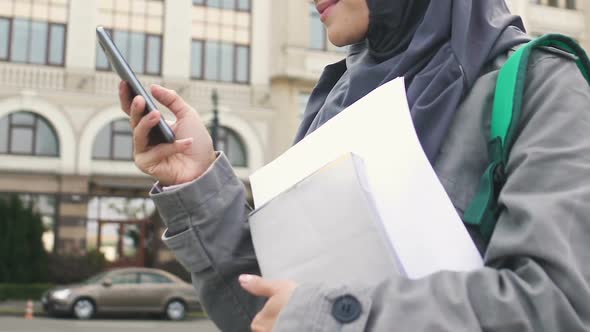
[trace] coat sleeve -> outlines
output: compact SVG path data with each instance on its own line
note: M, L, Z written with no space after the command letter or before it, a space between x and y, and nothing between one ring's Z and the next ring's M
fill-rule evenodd
M193 284L197 291L202 305L216 325L223 331L248 331L252 319L264 304L264 299L254 297L243 291L238 282L238 276L243 273L260 274L251 239L247 221L250 210L245 197L245 188L233 171L229 161L221 152L215 162L205 174L195 181L162 193L152 188L151 196L167 228L162 237L167 246L173 251L177 259L191 274Z
M441 272L419 280L409 280L400 276L392 277L376 285L355 284L339 287L317 283L300 285L280 315L276 327L278 331L563 331L590 331L590 137L590 89L573 61L557 57L546 57L532 65L526 90L520 132L511 153L507 167L507 181L500 194L499 201L504 206L485 256L485 268L471 272Z

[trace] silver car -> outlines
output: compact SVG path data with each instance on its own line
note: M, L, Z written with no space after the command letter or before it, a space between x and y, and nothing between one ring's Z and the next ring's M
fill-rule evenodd
M132 313L161 313L171 320L181 320L185 318L187 311L201 308L194 288L179 278L167 272L161 270L144 268L124 268L113 270L99 274L79 284L55 288L48 291L43 295L41 301L46 312L51 315L58 314L72 314L79 319L90 319L97 313L127 312Z

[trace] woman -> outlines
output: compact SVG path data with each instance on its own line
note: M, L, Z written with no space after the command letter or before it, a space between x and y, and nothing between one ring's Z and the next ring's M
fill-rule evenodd
M193 282L209 315L222 330L293 331L371 330L376 331L575 331L590 330L590 204L590 141L585 137L590 125L590 89L572 59L553 49L537 51L530 62L519 133L506 168L507 180L498 200L504 207L490 242L485 244L475 231L469 230L484 256L486 267L474 272L442 272L417 281L395 276L375 285L352 284L346 285L299 284L288 281L268 281L256 276L259 272L248 229L244 190L224 155L213 151L211 140L197 113L172 91L153 86L152 95L175 114L178 120L173 128L180 139L174 145L147 146L147 132L159 121L159 113L141 117L145 102L138 96L131 104L127 84L120 85L122 108L131 115L135 147L135 161L139 168L160 181L151 194L168 229L163 238L192 275ZM527 40L520 18L510 15L503 0L315 0L332 42L338 46L353 45L346 60L327 67L312 95L296 140L301 139L370 91L397 76L405 76L411 112L421 144L460 215L474 195L488 161L486 146L494 87L499 70L511 52Z

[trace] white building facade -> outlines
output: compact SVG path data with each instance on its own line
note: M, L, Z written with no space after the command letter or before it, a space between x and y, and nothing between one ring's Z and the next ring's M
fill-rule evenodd
M245 180L250 173L270 159L269 146L273 113L269 102L270 88L269 64L271 4L270 0L34 0L1 0L0 5L0 164L0 196L17 195L34 206L42 215L47 231L44 238L47 250L68 253L83 253L89 249L100 249L112 261L135 256L134 248L128 248L132 232L144 234L155 207L146 196L153 180L138 171L132 161L132 137L126 115L120 110L117 94L119 79L111 70L102 50L97 47L95 28L99 25L106 27L132 67L146 85L156 83L174 89L199 111L205 121L211 121L213 107L211 97L214 89L218 92L221 129L218 138L219 148L226 151L239 176Z
M44 238L47 249L60 253L83 253L90 249L99 249L112 261L137 258L137 243L132 245L130 234L140 232L142 241L150 241L147 229L154 212L153 203L146 197L153 180L138 171L132 161L131 133L126 117L119 108L117 97L118 78L110 69L108 63L96 44L95 29L99 24L105 26L144 84L157 83L176 90L209 122L212 117L211 95L215 89L219 93L220 146L229 156L239 176L246 182L249 174L287 149L291 144L308 98L324 66L342 59L346 50L331 46L311 0L0 0L0 196L17 195L34 206L42 215L47 230ZM522 15L532 36L550 32L566 33L590 47L589 5L580 0L510 0L509 4L513 12Z
M572 37L582 44L584 48L589 49L590 45L590 3L586 0L508 0L507 2L512 11L522 17L529 34L536 36L548 33L561 33Z

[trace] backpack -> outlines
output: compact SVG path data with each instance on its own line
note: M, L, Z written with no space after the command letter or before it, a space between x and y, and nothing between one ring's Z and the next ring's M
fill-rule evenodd
M533 40L519 48L507 61L500 71L496 84L491 122L490 139L488 143L488 166L480 180L476 194L464 213L464 223L475 227L486 243L490 240L500 213L503 208L498 202L498 197L506 178L505 169L511 149L517 134L529 61L533 50L542 47L553 47L566 52L576 57L576 62L585 79L590 83L590 61L585 51L572 38L557 34L548 34Z

